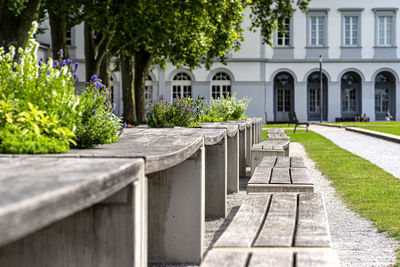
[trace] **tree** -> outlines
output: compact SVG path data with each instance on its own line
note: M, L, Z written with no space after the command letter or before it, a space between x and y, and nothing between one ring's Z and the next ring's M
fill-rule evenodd
M167 60L175 65L185 65L191 68L204 64L209 67L215 58L224 59L226 53L236 50L240 47L240 42L242 38L242 13L244 9L244 1L229 1L225 0L213 1L194 0L190 1L178 0L167 1L151 0L139 0L132 4L126 1L124 7L120 9L121 17L119 27L113 41L113 45L121 47L120 53L133 56L134 60L134 93L136 116L141 123L145 120L145 108L144 91L145 79L152 64L166 65ZM127 90L132 89L123 87L123 97L129 97L126 101L132 101ZM124 114L126 119L130 114Z
M31 29L33 21L37 21L39 18L39 12L41 1L39 0L5 0L0 2L0 47L4 47L7 52L8 48L12 45L15 47L25 47L27 43L29 35L29 30Z

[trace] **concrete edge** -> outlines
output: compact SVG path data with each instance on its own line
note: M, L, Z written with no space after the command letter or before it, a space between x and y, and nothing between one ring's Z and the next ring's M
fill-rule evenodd
M354 127L346 127L346 130L362 134L370 136L388 141L394 142L396 143L400 143L400 136L395 135L391 134L383 133L380 132L363 129L358 128Z
M346 128L350 126L336 125L338 124L323 123L317 123L316 125L326 126L330 127L341 128Z

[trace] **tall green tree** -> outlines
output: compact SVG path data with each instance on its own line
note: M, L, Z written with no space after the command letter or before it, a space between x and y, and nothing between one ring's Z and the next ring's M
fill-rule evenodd
M25 47L27 43L29 36L29 30L31 29L33 21L39 21L39 12L41 1L39 0L2 0L0 3L0 47L3 47L7 51L12 44L15 47Z

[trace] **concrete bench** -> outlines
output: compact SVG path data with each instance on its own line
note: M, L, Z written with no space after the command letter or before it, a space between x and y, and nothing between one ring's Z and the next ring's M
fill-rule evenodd
M284 130L285 129L277 128L270 128L268 129L267 138L269 140L290 140L290 137L287 136Z
M288 157L289 155L289 147L290 141L286 140L287 141L279 140L266 140L258 144L253 145L252 150L251 148L252 153L251 168L251 175L252 177L255 169L260 163L264 157L269 156L281 156Z
M144 159L85 159L65 158L15 157L2 155L0 159L0 266L16 267L25 266L35 267L50 266L86 266L90 267L125 266L147 266L147 234L145 197L146 179L144 175Z
M247 186L247 193L268 192L314 192L314 185L310 179L302 158L298 157L265 157L256 168L254 173Z
M65 154L52 154L44 155L40 157L81 158L100 158L115 159L119 158L130 159L145 158L145 173L148 180L148 262L153 263L200 263L204 250L205 196L205 167L204 136L167 136L145 135L126 135L121 136L119 143L100 145L92 149L78 150L74 149Z
M143 135L148 136L152 135L161 136L175 136L177 139L180 136L204 136L205 152L205 213L206 217L226 217L226 206L227 184L227 168L228 164L227 141L226 129L184 128L180 127L170 128L148 128L143 127L139 128L129 128L124 131L124 135L130 136L134 135L138 136Z
M202 267L221 266L237 267L249 266L339 266L338 256L332 248L330 232L323 198L320 193L277 193L273 194L248 194L232 222L207 254L201 265Z
M240 151L239 142L239 126L235 124L232 124L224 122L209 122L205 123L199 123L203 129L222 129L226 130L227 138L227 193L235 193L239 192L239 149Z
M259 117L255 118L250 118L251 122L252 120L253 128L253 141L252 145L261 142L263 139L262 129L263 125L263 119Z
M239 176L242 177L246 177L246 168L249 156L251 145L251 138L252 134L251 121L244 120L240 120L236 121L230 120L232 121L228 121L228 123L238 125L239 129Z

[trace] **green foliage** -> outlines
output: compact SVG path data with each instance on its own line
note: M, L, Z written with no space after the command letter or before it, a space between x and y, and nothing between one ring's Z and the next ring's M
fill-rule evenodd
M80 102L77 109L81 112L81 116L75 132L76 136L75 139L77 148L91 148L98 144L103 144L116 142L118 141L118 137L122 131L123 127L120 119L112 113L113 109L107 98L109 97L110 93L108 89L94 76L91 82L82 93L80 98Z
M38 43L32 37L35 29L31 29L29 42L25 49L19 49L20 63L13 62L15 49L10 46L10 52L5 53L3 48L0 48L0 118L1 138L0 150L4 153L39 153L62 152L67 151L69 142L73 142L74 130L79 114L76 108L80 98L75 94L74 78L66 66L58 69L54 68L52 60L38 65L36 54Z
M13 62L15 50L12 46L8 54L0 47L0 153L58 153L68 151L71 144L81 148L92 147L97 144L114 142L118 141L117 136L122 130L122 125L118 117L112 114L113 109L107 100L109 93L97 78L92 81L80 97L75 93L76 64L74 69L71 60L66 60L54 61L50 59L47 63L37 63L36 52L38 44L33 38L34 28L30 33L31 38L25 49L19 49L20 63Z
M244 119L244 114L250 102L250 99L246 97L242 99L237 99L235 94L220 98L216 99L211 99L207 106L207 107L204 111L204 116L200 118L200 122L214 121L218 121L239 120Z
M200 113L200 100L193 101L193 99L186 97L182 98L176 98L170 103L158 100L151 102L146 112L146 117L148 126L156 128L167 127L172 127L176 126L187 127L192 126L197 119Z

